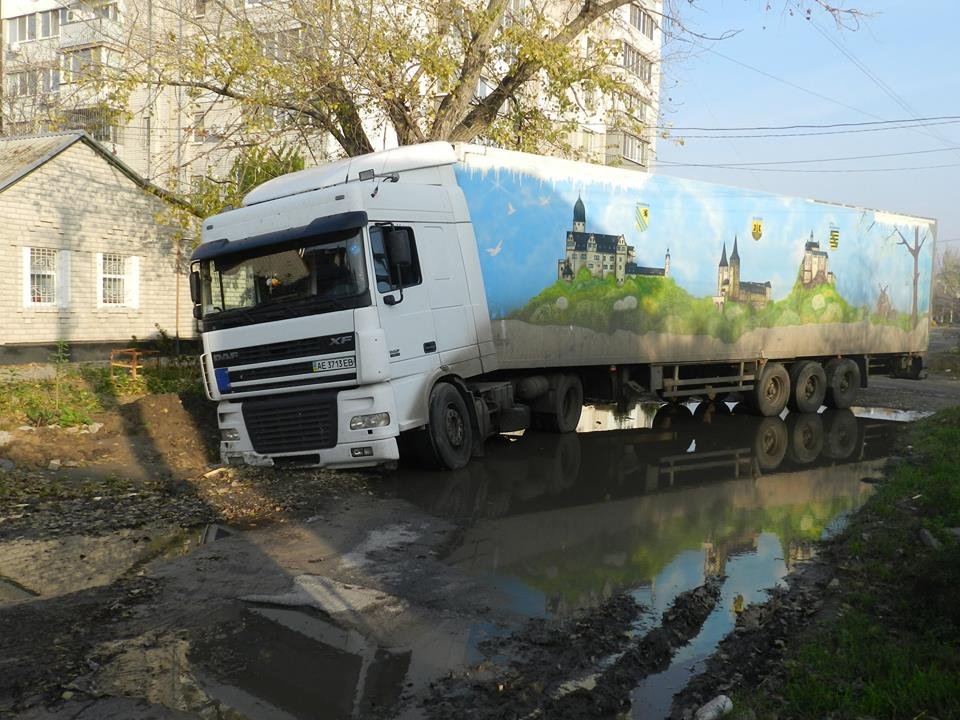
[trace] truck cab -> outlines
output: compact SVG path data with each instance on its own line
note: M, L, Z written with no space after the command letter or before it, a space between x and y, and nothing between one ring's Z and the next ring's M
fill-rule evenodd
M204 220L202 242L191 258L191 289L203 340L202 369L207 396L218 403L222 459L229 464L353 467L389 464L398 460L398 434L426 426L430 389L444 376L465 377L495 370L495 358L476 247L464 200L453 175L454 151L448 143L434 143L411 150L402 148L287 175L262 185L245 197L244 206Z

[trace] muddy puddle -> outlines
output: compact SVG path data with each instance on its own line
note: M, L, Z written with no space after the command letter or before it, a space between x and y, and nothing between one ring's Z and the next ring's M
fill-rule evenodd
M647 677L632 693L633 717L663 717L669 712L671 700L735 624L736 610L766 599L765 589L777 586L794 567L812 558L816 541L838 531L873 489L862 480L881 476L897 423L914 416L858 408L858 412L825 410L819 414L765 418L742 415L728 405L657 406L653 403L619 413L609 408L585 408L578 434L561 436L531 433L493 443L484 458L446 477L411 474L399 479L400 494L431 512L465 524L462 540L443 560L495 589L504 604L523 618L563 619L598 606L619 593L627 592L649 610L637 623L638 634L650 629L680 594L717 578L721 597L699 631L674 657L667 670Z
M146 527L119 531L99 536L66 536L53 539L15 539L0 542L0 607L39 598L47 599L91 588L109 585L125 575L135 572L151 561L173 558L187 554L196 548L232 532L220 525L209 525L199 529L185 529L177 527Z

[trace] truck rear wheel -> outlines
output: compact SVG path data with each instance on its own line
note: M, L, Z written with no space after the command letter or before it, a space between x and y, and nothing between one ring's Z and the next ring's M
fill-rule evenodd
M464 398L453 385L441 381L432 390L428 406L429 425L421 437L420 457L424 464L434 468L454 470L466 466L471 459L473 443L473 432L470 415Z
M768 417L778 415L782 412L787 403L790 393L790 378L784 366L778 362L767 362L759 374L754 388L748 395L750 405L758 414Z
M574 431L579 423L583 404L583 391L581 382L578 376L570 374L563 374L558 376L552 389L548 411L538 413L538 425L544 429L553 432L564 433Z
M825 367L827 386L825 401L828 407L839 409L849 408L854 402L861 380L859 367L851 358L836 358L829 361Z
M788 403L790 410L799 413L815 413L823 402L826 391L826 375L820 364L813 361L798 361L792 365L789 373L791 386Z

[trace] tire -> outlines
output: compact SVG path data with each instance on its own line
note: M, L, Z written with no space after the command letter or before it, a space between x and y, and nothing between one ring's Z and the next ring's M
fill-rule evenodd
M828 407L836 409L845 409L850 407L854 401L861 382L860 370L857 364L849 358L836 358L831 360L826 364L825 369L827 388L825 398L825 402Z
M788 434L786 426L783 420L776 416L770 416L762 419L757 426L754 437L753 450L754 457L760 470L766 472L773 471L782 463L788 448Z
M575 431L579 422L583 405L583 392L582 385L578 376L570 374L558 375L554 387L550 390L548 411L538 413L538 427L549 432L566 433Z
M798 413L816 413L823 403L827 388L825 372L819 363L812 361L800 361L793 364L790 369L790 390L788 404L790 411Z
M789 414L786 421L789 441L788 456L791 461L798 464L806 464L811 463L819 457L824 447L824 428L821 416L815 413Z
M714 401L710 401L704 400L699 403L694 413L694 419L703 424L712 424L717 418L728 416L732 413L726 403L718 400Z
M694 416L688 407L674 402L670 402L658 409L652 421L651 427L656 430L676 430L681 427L690 427L690 422Z
M428 405L429 424L421 437L421 458L424 464L435 469L455 470L465 467L471 459L473 447L473 430L470 416L466 402L458 390L451 384L441 381L432 390Z
M823 453L824 457L831 460L845 460L851 457L860 444L860 436L859 427L856 417L848 410L826 410L822 416L825 428L825 435Z
M761 416L770 417L779 415L786 406L790 393L790 378L785 367L780 362L767 362L761 371L754 388L749 394L750 406Z

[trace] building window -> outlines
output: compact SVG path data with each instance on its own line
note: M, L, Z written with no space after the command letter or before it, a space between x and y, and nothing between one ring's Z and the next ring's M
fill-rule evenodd
M103 47L97 46L82 49L62 52L61 57L62 82L66 84L80 81L82 79L94 79L99 77L101 64L106 61L106 53Z
M630 24L650 39L653 39L654 31L654 20L652 15L636 4L631 4L629 9L630 15Z
M193 11L195 16L200 17L206 15L206 0L193 0Z
M647 58L638 50L628 43L624 42L623 47L623 67L628 71L632 73L648 84L651 82L652 74L652 62Z
M39 13L40 17L39 30L39 38L46 38L59 37L60 33L60 26L66 23L67 19L67 8L60 8L58 9L50 10Z
M275 60L282 62L294 60L301 55L301 28L296 28L264 34L264 51L267 56Z
M11 97L23 97L36 95L38 76L37 71L24 71L22 72L13 72L8 75L8 95Z
M635 136L628 133L623 133L623 141L622 154L623 158L642 165L646 165L646 149L647 143Z
M7 21L8 25L8 42L13 43L31 40L35 40L37 36L36 14L30 14L12 18Z
M98 307L114 307L137 308L139 304L139 258L135 256L128 256L117 253L98 253L96 259L97 267Z
M117 144L122 144L122 137L121 128L115 124L116 115L108 110L106 111L100 108L81 108L68 112L68 127L75 129L82 129L89 133L95 140Z
M55 93L59 91L60 85L60 68L44 68L39 71L40 81L40 89L42 93Z
M22 247L23 286L22 301L24 307L67 307L69 298L69 251L46 248Z
M507 28L513 24L522 22L524 13L527 5L527 0L507 0L506 7L504 13L502 27Z
M116 21L119 15L118 4L114 2L112 3L105 3L94 6L93 11L95 17L105 18Z

